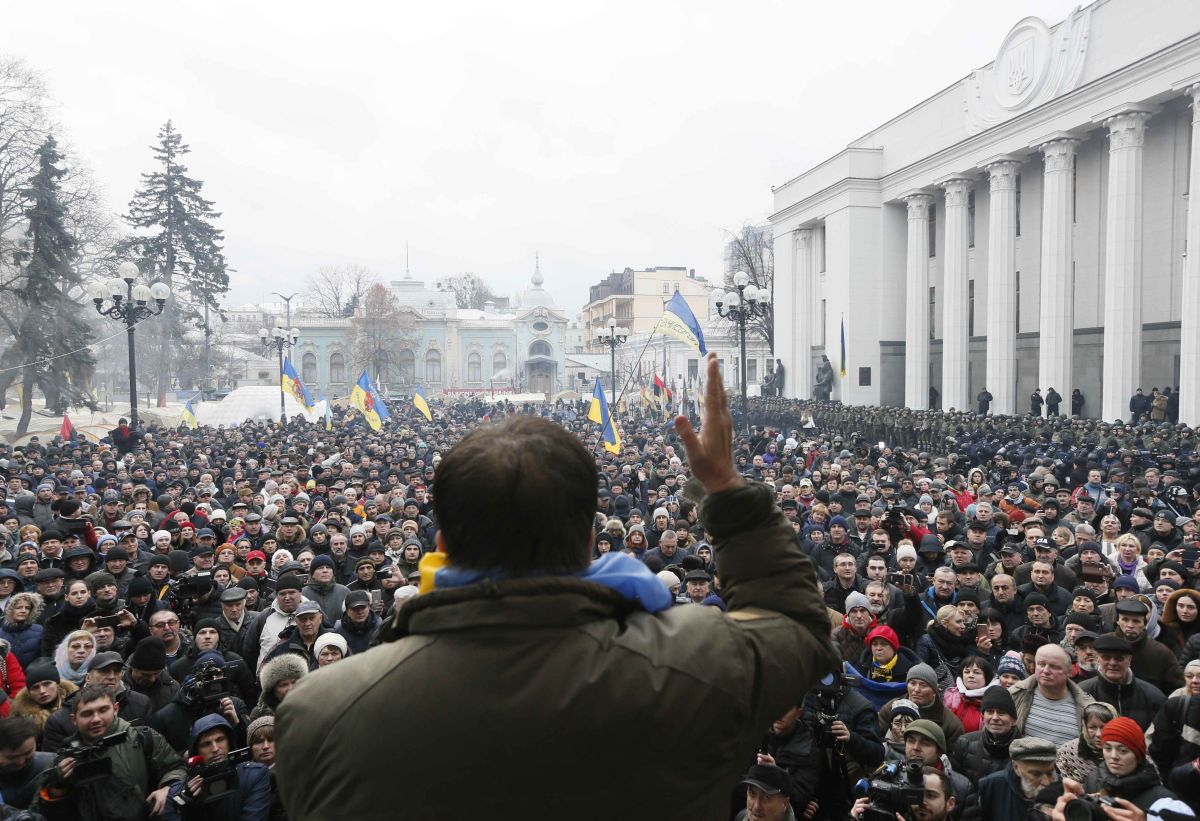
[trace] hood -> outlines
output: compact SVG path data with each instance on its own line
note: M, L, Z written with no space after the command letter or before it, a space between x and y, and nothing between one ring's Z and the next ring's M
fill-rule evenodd
M28 516L32 515L36 498L33 494L18 494L14 500L14 507L17 513Z
M7 616L11 611L13 605L21 601L27 601L31 607L30 618L20 626L26 626L34 624L38 622L45 606L44 600L41 595L34 593L20 592L15 594L11 597L7 608L5 612L4 623L8 627L18 626Z
M203 716L192 725L189 746L189 755L198 755L196 748L200 736L215 728L223 728L229 737L232 745L234 735L233 728L225 717L217 712Z

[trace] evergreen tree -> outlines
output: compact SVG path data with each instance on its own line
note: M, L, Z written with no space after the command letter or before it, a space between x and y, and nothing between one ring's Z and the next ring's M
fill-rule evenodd
M142 184L132 200L125 218L137 235L126 244L126 250L141 258L141 268L152 282L167 282L173 294L160 321L156 340L149 334L139 334L153 374L160 406L165 403L169 375L196 370L184 364L197 359L194 343L187 338L188 328L197 328L206 336L212 332L208 321L210 312L219 312L219 298L230 289L222 247L224 233L213 224L221 215L201 193L204 183L187 175L188 168L180 160L191 151L169 120L158 133L158 144L152 147L158 170L141 175Z
M25 434L31 417L34 385L41 389L49 409L59 414L75 402L84 401L95 361L87 347L94 338L80 306L67 295L82 286L82 279L73 264L78 255L78 242L67 227L68 215L61 198L60 181L67 171L59 166L63 158L52 135L44 140L38 152L38 169L26 191L26 240L14 256L22 277L10 293L15 297L18 313L0 312L15 340L0 364L20 368L22 407L17 436Z

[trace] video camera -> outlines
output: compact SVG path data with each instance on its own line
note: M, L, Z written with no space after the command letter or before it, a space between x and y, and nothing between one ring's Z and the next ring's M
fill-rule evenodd
M68 782L75 787L106 779L112 774L112 760L102 754L107 750L122 743L127 737L126 731L118 731L102 737L93 744L60 748L55 760L56 764L66 758L74 758L75 765Z
M1103 808L1107 806L1111 807L1116 806L1114 800L1110 797L1101 795L1085 794L1067 803L1064 808L1064 815L1067 821L1090 821L1096 819L1103 821L1108 817Z
M823 746L831 749L837 741L832 732L832 723L838 720L841 703L849 689L860 686L860 679L856 676L844 673L830 673L820 681L813 693L817 701L817 720L813 734L818 735Z
M206 571L180 577L175 584L174 592L179 601L184 601L199 598L212 589L214 583L211 572Z
M177 804L184 806L193 803L207 803L218 800L238 789L238 781L237 768L239 764L252 761L251 749L247 747L231 752L219 760L205 764L201 756L194 756L188 760L188 769L187 782L198 775L204 780L199 795L191 796L181 792L175 799Z
M911 807L924 803L924 763L919 759L911 758L901 763L888 763L880 767L869 781L865 779L860 780L856 786L856 792L869 798L870 802L860 817L860 821L894 821L897 813L907 818L912 818Z
M186 697L193 703L201 705L207 713L218 712L220 703L224 698L231 696L229 684L223 668L213 661L209 660L194 669L187 687Z

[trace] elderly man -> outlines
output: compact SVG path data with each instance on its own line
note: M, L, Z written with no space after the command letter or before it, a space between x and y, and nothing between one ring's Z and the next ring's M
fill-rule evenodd
M1067 650L1056 644L1048 644L1039 648L1035 655L1035 673L1010 688L1017 711L1017 725L1023 736L1041 738L1058 745L1079 737L1079 728L1083 726L1083 710L1095 700L1069 679L1072 662Z
M982 818L992 821L1026 821L1034 804L1034 800L1040 790L1058 780L1056 761L1057 750L1053 743L1039 738L1026 737L1015 740L1010 746L1009 751L1011 761L1008 767L985 777L978 784L979 802Z
M944 747L951 749L965 729L956 715L945 707L939 696L936 672L927 664L920 663L913 666L908 672L906 678L906 697L917 706L923 719L929 719L940 727L945 737ZM880 731L883 736L891 729L891 708L895 700L884 705L879 714Z
M872 611L868 597L862 593L853 592L845 600L845 615L840 625L834 629L832 638L835 646L841 654L843 660L857 665L867 646L866 637L878 622Z
M1166 694L1171 693L1184 685L1183 672L1178 659L1172 651L1162 642L1150 639L1147 633L1148 607L1139 597L1117 601L1115 608L1116 618L1116 632L1130 644L1133 652L1131 667L1134 675Z
M1145 728L1149 727L1166 698L1161 691L1136 677L1131 668L1133 648L1125 639L1115 633L1099 636L1092 645L1098 656L1097 675L1081 683L1080 689L1098 701L1113 705L1121 715L1132 719Z
M981 701L982 729L962 735L954 747L951 756L957 770L965 775L974 783L978 783L983 777L1004 770L1010 759L1009 751L1013 741L1021 736L1016 727L1017 717L1015 704L1010 693L1001 685L992 685L984 693Z

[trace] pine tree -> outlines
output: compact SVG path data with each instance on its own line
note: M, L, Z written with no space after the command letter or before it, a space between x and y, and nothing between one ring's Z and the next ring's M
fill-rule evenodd
M38 169L24 194L28 205L25 212L27 221L26 240L14 258L21 271L19 286L11 290L20 311L16 316L0 312L17 342L5 354L5 367L21 365L22 409L16 435L24 435L32 414L33 386L41 388L48 408L59 414L71 404L84 400L95 362L87 347L94 337L80 307L67 294L82 285L82 278L73 265L78 255L78 243L67 227L68 215L61 198L60 183L67 171L60 166L63 158L52 135L46 138L38 151Z
M145 348L156 348L152 361L159 404L165 404L169 375L182 373L184 362L197 359L185 334L189 328L199 328L206 336L211 333L208 320L210 311L219 311L219 298L230 289L222 247L224 235L213 223L221 215L201 193L204 183L187 175L188 168L180 161L190 150L169 120L158 133L158 144L151 147L159 170L141 175L142 183L131 202L125 219L135 229L136 235L125 248L141 257L141 267L151 281L164 281L171 287L172 296L160 321L160 337L153 342L147 338Z

